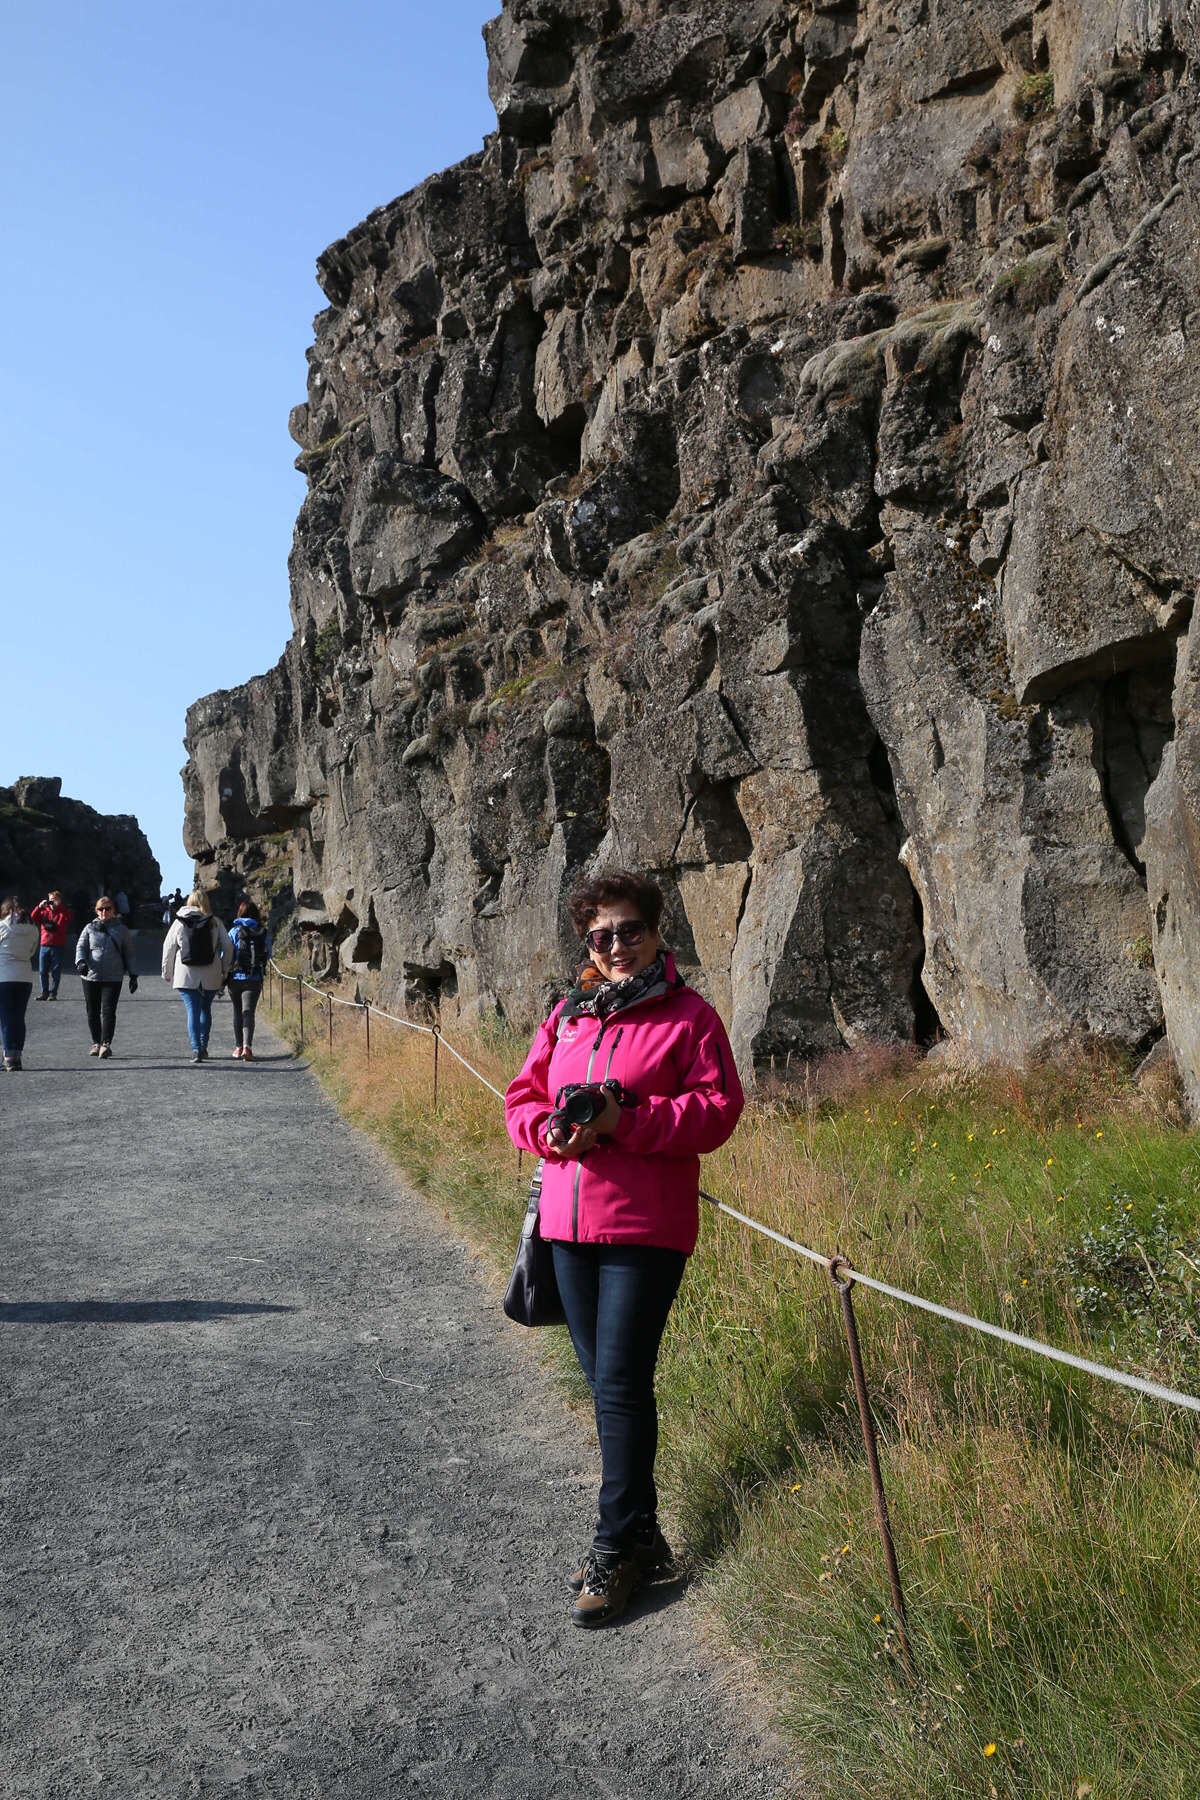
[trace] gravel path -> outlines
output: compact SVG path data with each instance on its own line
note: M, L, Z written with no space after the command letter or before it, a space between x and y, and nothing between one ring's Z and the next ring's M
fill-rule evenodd
M472 1258L337 1115L307 1072L260 1026L260 1063L232 1062L230 1009L216 1005L213 1062L190 1066L181 1004L157 979L157 946L146 944L142 992L121 1001L112 1063L91 1060L78 981L67 976L56 1004L31 1003L24 1073L0 1077L5 1260L0 1280L0 1349L4 1380L0 1644L6 1800L222 1794L351 1800L409 1795L520 1800L722 1800L789 1791L776 1751L737 1715L678 1589L649 1589L619 1626L588 1634L569 1625L564 1581L586 1539L596 1477L593 1449L547 1388L530 1342L504 1321Z

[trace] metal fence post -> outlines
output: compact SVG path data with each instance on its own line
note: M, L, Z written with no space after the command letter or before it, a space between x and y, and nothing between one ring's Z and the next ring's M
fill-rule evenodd
M298 975L297 979L299 1010L299 1047L303 1049L304 1039L304 1008L303 999L304 985L303 978Z
M874 1492L876 1511L888 1575L904 1666L910 1682L915 1682L915 1672L907 1628L907 1618L878 1456L876 1434L870 1408L852 1299L853 1267L842 1257L836 1256L829 1261L829 1273L840 1295L864 1444Z
M333 1019L333 1003L331 995L326 995L326 999L328 1015L328 1046L331 1053L333 1049L334 1034Z
M370 1005L368 1000L364 1000L363 1003L365 1026L366 1042L366 1058L369 1063L371 1055L370 1038Z
M438 1086L439 1082L438 1065L438 1051L439 1035L436 1026L432 1029L433 1045L433 1108L436 1112L438 1105Z

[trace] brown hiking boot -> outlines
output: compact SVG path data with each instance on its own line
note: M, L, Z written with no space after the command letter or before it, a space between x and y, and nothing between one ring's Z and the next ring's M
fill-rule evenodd
M581 1587L570 1613L572 1623L584 1627L595 1627L609 1622L624 1613L630 1597L641 1580L641 1572L634 1558L592 1550L588 1557Z
M630 1553L638 1567L641 1581L670 1581L680 1573L671 1548L656 1522L646 1538L635 1541ZM583 1585L587 1568L586 1560L566 1578L569 1590L578 1595Z

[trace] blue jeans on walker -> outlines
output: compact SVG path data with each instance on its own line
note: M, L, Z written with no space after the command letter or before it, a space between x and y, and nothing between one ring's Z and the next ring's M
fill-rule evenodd
M0 983L0 1039L5 1060L20 1060L24 1047L26 1031L26 1009L32 990L32 982L18 982L6 981Z
M594 1402L603 1471L593 1548L603 1551L627 1553L656 1517L657 1497L653 1475L658 1435L654 1377L660 1339L687 1262L681 1251L638 1244L576 1244L554 1240L553 1249L555 1272L570 1335Z
M181 988L179 992L187 1013L188 1036L193 1052L198 1053L207 1049L211 1026L212 1007L215 996L215 990Z
M38 968L40 984L40 991L44 996L48 993L57 996L60 983L63 952L62 947L42 944L39 950Z

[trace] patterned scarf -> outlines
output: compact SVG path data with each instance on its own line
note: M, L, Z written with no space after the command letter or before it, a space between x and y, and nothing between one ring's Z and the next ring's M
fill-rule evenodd
M661 953L647 967L622 981L587 981L588 969L595 973L595 966L590 963L582 970L567 998L566 1012L571 1016L590 1016L603 1019L643 998L655 988L664 985L666 979L664 958Z

